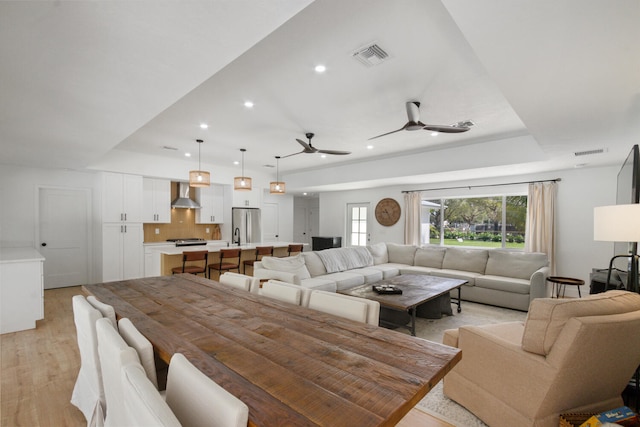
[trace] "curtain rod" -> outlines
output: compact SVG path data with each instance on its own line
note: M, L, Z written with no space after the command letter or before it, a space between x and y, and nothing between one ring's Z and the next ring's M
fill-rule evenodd
M544 180L528 181L508 183L496 184L475 185L465 186L450 187L434 188L427 189L409 190L403 190L402 193L408 193L428 191L448 190L453 189L462 189L466 188L469 189L473 188L490 187L513 185L526 184L548 182L560 182L562 178L556 178L554 179Z

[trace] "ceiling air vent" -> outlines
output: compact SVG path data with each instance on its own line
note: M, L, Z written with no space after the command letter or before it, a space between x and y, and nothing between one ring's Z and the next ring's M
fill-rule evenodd
M600 149L587 150L578 152L574 152L574 156L578 157L579 156L591 155L596 154L601 154L607 151L608 150L604 148L600 148Z
M356 59L360 62L367 66L372 66L377 65L385 61L389 57L388 53L383 50L379 45L374 43L356 50L352 55Z

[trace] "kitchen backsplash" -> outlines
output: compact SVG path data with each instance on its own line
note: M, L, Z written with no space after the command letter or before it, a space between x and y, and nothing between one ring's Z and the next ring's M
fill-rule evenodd
M218 224L196 224L195 219L196 213L194 209L171 208L171 224L144 223L144 243L160 242L176 238L202 238L208 240L221 240L220 228ZM156 235L156 229L160 231ZM207 227L210 231L207 233Z

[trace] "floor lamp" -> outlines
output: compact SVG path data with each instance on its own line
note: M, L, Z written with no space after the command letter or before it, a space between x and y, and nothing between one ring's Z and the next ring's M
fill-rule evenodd
M607 290L610 280L611 273L614 261L618 258L625 258L630 259L630 266L627 279L627 290L639 292L638 286L638 243L640 240L640 204L631 204L604 206L594 208L594 240L600 241L621 242L629 242L631 247L629 253L615 255L610 261L608 271L607 281L605 285L605 291Z

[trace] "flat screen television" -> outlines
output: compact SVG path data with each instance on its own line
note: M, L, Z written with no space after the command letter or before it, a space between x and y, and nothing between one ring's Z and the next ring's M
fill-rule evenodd
M637 144L632 147L629 154L625 160L617 176L617 183L616 204L623 204L640 203L640 150ZM619 255L629 253L637 254L637 246L626 242L616 242L614 245L614 255ZM628 268L628 259L622 258L615 259L615 267L626 272Z

